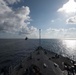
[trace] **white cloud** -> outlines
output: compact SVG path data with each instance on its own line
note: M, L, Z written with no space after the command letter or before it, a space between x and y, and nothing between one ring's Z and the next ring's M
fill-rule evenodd
M12 4L22 1L20 0L3 0L7 2L5 3Z
M58 29L54 28L53 30L53 28L49 28L48 30L47 28L45 35L42 37L49 38L76 38L76 28L72 28L64 29Z
M70 18L66 20L67 24L76 24L76 16L72 17L70 17Z
M72 14L76 13L76 2L73 0L69 0L68 2L64 4L61 8L58 9L58 12L60 12L71 13L69 14L74 13Z
M29 13L30 15L30 10L28 6L22 6L22 7L15 10L14 10L8 6L8 5L4 0L0 0L0 32L14 33L17 34L15 33L20 34L28 34L30 36L31 34L31 36L36 34L34 34L37 30L38 29L32 26L28 27L28 24L30 24L30 18ZM16 1L18 0L13 0Z
M62 7L57 10L59 12L67 13L65 15L67 19L66 22L68 24L76 24L76 4L75 0L69 0L69 1L62 6Z
M2 0L0 0L0 14L4 14L6 12L11 12L13 10L11 9L7 6L7 3Z

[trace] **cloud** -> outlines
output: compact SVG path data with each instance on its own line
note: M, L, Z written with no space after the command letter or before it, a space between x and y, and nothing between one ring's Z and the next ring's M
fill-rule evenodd
M46 32L43 37L48 38L76 38L76 33L75 35L76 31L76 28L74 28L62 29L61 28L59 29L53 28L55 29L52 28L50 28L46 30Z
M11 12L13 10L7 6L7 3L2 0L0 0L0 15L5 13L6 12Z
M75 0L69 0L67 3L63 4L63 6L56 11L66 13L65 16L66 14L66 23L69 24L76 24L76 4Z
M9 4L13 4L21 1L22 0L4 0L5 2Z
M29 27L28 25L30 24L30 19L31 21L29 14L30 14L30 10L28 6L23 6L19 8L18 8L15 10L14 10L10 7L8 5L4 0L0 0L0 32L7 33L21 34L30 34L28 35L32 34L31 35L35 33L37 30L38 29L32 26ZM14 0L14 1L15 2L19 1L18 0ZM9 0L7 0L9 1L11 1ZM13 0L11 0L12 2Z
M76 2L73 0L69 0L68 2L64 4L61 8L58 9L58 12L63 12L72 14L73 12L73 14L76 13Z
M76 24L76 16L72 17L70 17L70 18L66 20L67 24Z

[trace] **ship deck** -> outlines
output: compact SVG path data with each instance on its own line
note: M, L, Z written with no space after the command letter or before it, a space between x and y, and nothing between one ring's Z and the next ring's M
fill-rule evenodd
M11 75L66 75L68 72L64 70L64 63L69 66L73 66L72 65L71 61L73 60L66 58L68 57L64 57L53 52L51 52L40 47L38 47L35 51L30 54L30 56L29 56L22 61L19 66L14 69L11 73Z

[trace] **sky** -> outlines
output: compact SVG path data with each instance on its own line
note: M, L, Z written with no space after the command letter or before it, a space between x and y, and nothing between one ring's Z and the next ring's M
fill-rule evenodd
M41 32L42 38L61 38L59 39L64 38L76 38L76 0L0 0L0 38L25 38L27 36L29 38L38 38L39 34L38 36L39 29L41 29Z

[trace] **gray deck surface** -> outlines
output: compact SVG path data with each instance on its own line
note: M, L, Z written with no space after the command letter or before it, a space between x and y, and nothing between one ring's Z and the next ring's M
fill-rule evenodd
M70 61L70 60L61 56L58 57L60 58L53 58L55 55L55 53L47 51L45 53L45 50L42 49L38 50L37 50L32 53L31 54L28 58L26 58L23 60L21 65L23 66L21 68L16 70L16 69L12 71L11 75L29 75L28 73L26 74L26 69L27 69L31 68L32 65L34 65L38 67L40 74L35 74L38 75L65 75L68 73L66 71L62 71L63 69L63 67L62 62L66 62L66 63ZM56 62L58 64L59 65L55 66ZM31 73L30 75L31 75L35 75ZM70 63L69 62L69 64L70 64Z

